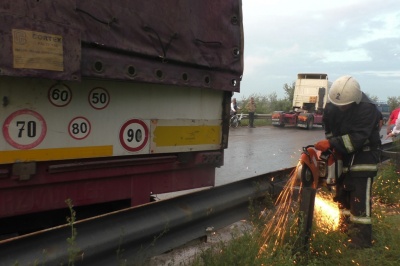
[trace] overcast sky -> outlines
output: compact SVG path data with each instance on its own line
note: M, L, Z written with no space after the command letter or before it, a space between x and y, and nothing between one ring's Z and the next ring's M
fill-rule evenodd
M352 75L359 81L362 90L372 96L378 96L379 100L386 101L388 96L400 96L400 0L301 0L242 0L244 32L244 72L241 84L241 92L234 95L239 99L250 96L251 94L266 95L276 92L279 98L284 98L283 84L287 83L291 85L295 80L298 73L327 73L331 82L343 75Z

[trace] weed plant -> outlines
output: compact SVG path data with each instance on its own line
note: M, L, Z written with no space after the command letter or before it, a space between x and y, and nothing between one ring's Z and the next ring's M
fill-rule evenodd
M71 216L66 218L68 223L71 230L71 237L67 237L68 249L68 266L74 266L75 262L79 255L81 251L80 250L77 246L76 241L77 235L77 231L74 225L76 221L76 213L74 209L73 208L73 203L71 199L67 199L65 202L68 206Z

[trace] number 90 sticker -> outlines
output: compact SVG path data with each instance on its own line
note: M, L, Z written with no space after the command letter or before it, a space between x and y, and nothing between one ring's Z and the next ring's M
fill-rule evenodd
M131 119L124 124L120 129L119 138L120 142L124 149L131 152L136 152L142 150L146 145L148 141L149 130L147 126L144 121L137 119Z
M34 111L30 110L24 109L15 112L8 116L3 125L2 129L5 140L12 146L18 149L31 149L35 147L41 143L46 136L47 128L46 123L43 117L38 113Z

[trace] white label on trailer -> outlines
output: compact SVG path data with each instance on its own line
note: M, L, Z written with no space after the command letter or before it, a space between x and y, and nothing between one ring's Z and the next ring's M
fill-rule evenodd
M69 87L64 84L57 83L49 89L48 96L49 100L54 106L61 107L68 105L71 101L72 97L72 93Z
M71 120L68 126L68 130L71 137L75 139L80 140L86 138L90 133L91 129L91 125L89 121L89 120L84 117L75 117L75 118Z
M44 119L40 114L36 112L31 110L24 109L15 112L9 115L5 121L2 128L4 137L7 142L15 148L20 149L30 149L35 147L41 143L45 137L47 130L46 123Z
M92 89L89 94L89 99L88 99L91 106L95 109L101 110L107 107L110 101L110 96L107 90L103 88L99 87L95 87L97 88Z
M41 69L56 71L64 71L63 44L63 37L60 35L48 34L50 33L32 31L19 29L12 29L13 43L13 67L16 68Z
M146 145L148 141L149 135L149 131L148 127L144 121L137 119L131 119L123 124L120 130L119 137L120 142L124 149L131 152L136 152L142 150Z

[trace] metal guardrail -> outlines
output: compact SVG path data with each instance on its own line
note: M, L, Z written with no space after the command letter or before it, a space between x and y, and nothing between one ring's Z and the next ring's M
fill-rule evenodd
M277 195L285 184L288 176L293 169L289 168L201 191L162 201L120 211L90 219L80 221L75 223L77 234L74 248L79 250L78 260L74 265L117 265L126 260L130 264L140 264L146 259L182 245L192 240L207 235L206 228L212 227L216 230L248 217L249 201L264 196L268 193ZM65 225L28 235L0 242L0 265L26 265L54 265L67 264L69 256L66 238L71 237L71 227Z
M254 118L257 119L271 119L272 114L258 114L256 113ZM243 115L242 119L248 119L248 114L243 113Z
M207 235L206 229L212 226L216 230L248 217L248 209L250 201L264 196L268 193L274 195L278 195L286 183L287 179L294 167L257 176L232 183L166 200L120 211L76 222L74 226L78 233L74 243L79 255L75 265L117 265L127 261L129 265L139 265L148 258L162 253L182 245L192 240ZM67 264L69 256L67 238L71 237L71 227L66 225L11 239L0 242L0 266L19 265L56 265ZM389 149L393 143L389 142L383 145L384 150Z
M400 172L400 146L393 146L393 144L391 148L388 148L382 151L382 158L385 159L389 159L394 163L396 170L396 171Z
M273 114L257 114L256 112L255 117L255 119L270 119L272 115Z

